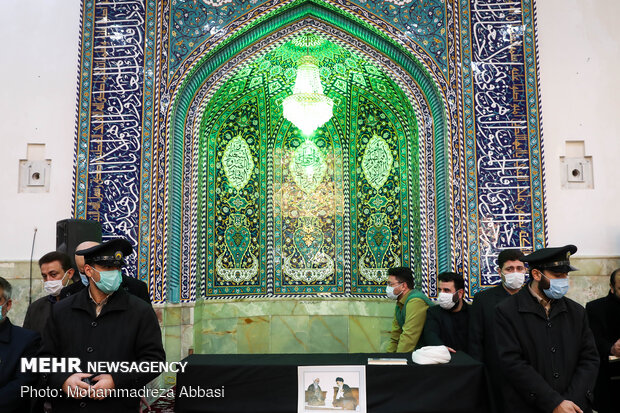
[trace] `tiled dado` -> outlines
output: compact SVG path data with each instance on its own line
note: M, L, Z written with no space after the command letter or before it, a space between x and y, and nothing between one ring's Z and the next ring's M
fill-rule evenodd
M194 311L194 350L198 353L321 353L376 352L384 351L387 345L395 303L387 299L358 300L316 299L262 299L257 300L203 301L197 302Z
M162 304L153 306L161 327L162 335L162 339L166 354L166 359L168 362L179 361L186 357L193 347L194 304ZM156 388L166 388L172 386L176 383L176 374L172 372L164 372L153 381L151 385Z
M609 278L612 271L620 267L620 257L583 257L575 256L570 258L571 264L580 271L570 272L570 286L567 296L585 306L586 303L600 297L607 295L609 288Z

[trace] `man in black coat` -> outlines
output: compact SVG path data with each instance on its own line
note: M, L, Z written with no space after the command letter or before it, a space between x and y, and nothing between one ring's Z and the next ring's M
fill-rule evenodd
M438 306L433 306L428 308L423 334L424 344L433 346L440 345L444 345L453 351L463 351L467 352L468 343L469 305L463 300L464 296L464 280L462 275L454 272L446 272L438 274L439 287Z
M504 380L501 371L494 331L495 315L495 309L498 304L520 290L524 282L526 270L525 265L522 261L524 255L519 249L505 249L499 253L497 260L499 274L501 278L501 284L479 292L475 294L470 311L469 334L469 354L474 358L484 363L489 375L489 381L491 388L491 396L495 405L494 412L501 412L503 404L502 391L502 384Z
M52 251L42 256L38 262L45 290L47 294L31 303L28 308L23 323L23 327L37 332L42 335L54 304L64 297L61 292L71 281L74 271L71 265L70 257L62 252Z
M600 367L595 389L595 407L598 413L617 413L620 409L620 403L617 398L620 393L620 360L616 359L610 362L610 357L615 358L620 357L620 268L612 272L610 278L610 291L607 296L587 303L586 309L600 357Z
M84 270L89 279L89 287L59 302L55 305L45 331L41 357L79 357L83 371L87 366L87 362L106 361L129 362L164 362L165 357L158 320L151 306L144 301L119 288L121 283L120 267L124 265L123 257L132 252L131 244L123 239L117 239L77 252L85 257ZM49 388L61 388L69 397L52 399L52 405L56 412L122 412L135 413L139 407L140 397L115 397L114 389L140 389L157 376L156 372L131 372L123 373L89 371L82 373L60 372L48 375Z
M564 296L568 290L568 272L576 269L570 265L569 257L578 250L573 244L562 247L540 249L522 259L529 264L531 283L516 294L506 299L497 306L495 330L500 361L506 384L504 391L504 412L533 412L574 413L591 412L592 392L598 369L599 359L584 307Z
M20 413L28 411L30 398L25 394L22 398L21 390L23 385L27 390L35 383L36 377L33 373L21 372L21 358L31 358L35 356L40 344L40 336L36 332L13 325L6 316L12 305L11 295L12 287L4 278L0 277L0 413Z

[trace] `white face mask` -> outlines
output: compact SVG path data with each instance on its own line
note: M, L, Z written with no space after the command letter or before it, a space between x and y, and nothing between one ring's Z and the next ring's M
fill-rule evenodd
M450 293L442 292L441 291L438 295L437 301L441 308L448 310L452 309L455 305L454 299L454 295Z
M386 294L388 298L395 300L398 298L398 295L394 293L394 287L388 285L387 287L386 285Z
M503 274L504 276L504 283L507 288L514 290L521 288L524 282L525 278L525 274L524 273L516 272L512 272L514 273Z
M66 271L61 280L57 280L45 281L44 284L44 290L50 295L54 296L58 296L63 287L64 287L63 282L67 274L67 272Z

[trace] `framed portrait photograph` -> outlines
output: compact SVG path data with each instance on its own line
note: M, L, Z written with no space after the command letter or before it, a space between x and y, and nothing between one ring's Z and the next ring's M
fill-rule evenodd
M317 412L350 411L355 412L366 412L366 392L365 366L298 366L298 413Z

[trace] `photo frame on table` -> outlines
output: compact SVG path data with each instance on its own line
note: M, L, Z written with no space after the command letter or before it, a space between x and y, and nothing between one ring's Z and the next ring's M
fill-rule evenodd
M344 411L365 413L367 409L366 402L366 378L364 365L357 366L346 365L342 366L298 366L298 413L310 413L323 412Z

